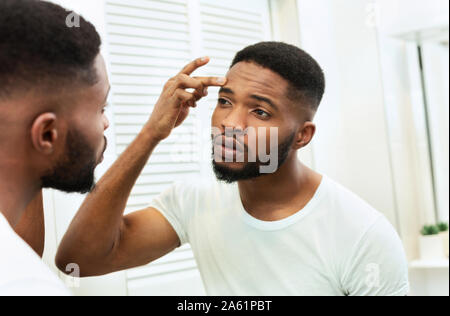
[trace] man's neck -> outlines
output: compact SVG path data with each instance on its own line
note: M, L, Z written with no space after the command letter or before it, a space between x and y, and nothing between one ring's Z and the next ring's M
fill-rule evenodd
M39 185L34 181L32 181L26 171L10 166L0 165L0 211L5 217L11 226L14 228L21 218L25 210L28 205L38 193L40 189Z
M256 218L267 221L273 221L280 220L297 212L303 208L313 197L322 180L322 176L304 165L293 154L274 174L269 174L253 179L239 182L239 189L242 202L248 213Z

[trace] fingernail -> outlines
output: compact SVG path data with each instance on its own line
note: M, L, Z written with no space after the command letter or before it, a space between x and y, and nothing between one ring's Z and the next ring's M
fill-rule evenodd
M203 92L204 96L207 96L208 94L208 89L206 88L204 88Z
M201 62L204 62L208 60L210 58L206 56L201 58Z
M223 78L218 78L217 81L218 84L224 84L226 82L226 78L222 77Z

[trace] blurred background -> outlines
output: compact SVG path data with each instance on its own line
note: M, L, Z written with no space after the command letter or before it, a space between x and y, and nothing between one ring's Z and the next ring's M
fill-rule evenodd
M107 114L112 124L107 134L110 145L103 164L96 170L98 179L133 139L149 116L165 82L190 60L207 55L213 60L199 75L225 75L235 53L246 46L264 40L284 41L299 46L316 58L325 71L328 87L316 119L318 130L313 143L299 154L301 160L318 171L326 174L354 191L387 217L401 236L410 264L411 295L449 295L448 233L449 197L449 2L444 0L129 0L52 0L67 8L76 11L95 24L103 39L102 52L106 60L112 87ZM183 125L158 147L137 183L128 204L127 212L145 208L148 202L175 181L191 178L212 176L210 157L210 119L217 102L217 90L212 89L207 100L202 101ZM186 246L147 266L98 278L78 279L65 278L66 282L77 295L204 295L203 285L191 249ZM82 195L69 195L49 190L44 193L47 226L45 260L56 271L53 261L57 246L83 199Z

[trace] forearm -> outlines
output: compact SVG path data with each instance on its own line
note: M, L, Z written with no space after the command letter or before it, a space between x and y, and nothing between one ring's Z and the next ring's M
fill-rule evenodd
M28 206L18 224L14 229L17 234L42 258L45 246L45 226L44 215L43 200L42 191L40 191L32 202Z
M89 194L71 224L60 245L56 259L58 267L62 268L70 263L78 263L82 269L98 264L104 265L114 250L120 236L123 223L123 214L128 198L135 183L159 141L153 134L150 126L145 126L141 132L127 149L118 159L98 183L92 193Z
M93 192L88 196L74 219L62 241L56 259L57 266L62 270L69 263L79 264L82 275L98 275L114 271L130 264L123 264L125 258L138 251L134 245L141 243L146 244L158 254L163 253L178 241L156 240L154 245L139 232L148 230L132 225L124 220L123 213L131 191L153 151L160 141L169 137L173 129L181 125L188 115L190 108L196 106L195 102L207 95L207 86L223 86L226 82L226 78L202 77L190 77L193 71L209 62L209 58L201 58L190 63L176 76L167 82L159 99L155 106L148 122L139 135L108 171L99 182ZM167 221L157 216L152 216L157 231L162 227L166 227ZM121 239L130 241L122 247ZM192 93L185 89L195 89ZM148 223L146 227L153 226Z

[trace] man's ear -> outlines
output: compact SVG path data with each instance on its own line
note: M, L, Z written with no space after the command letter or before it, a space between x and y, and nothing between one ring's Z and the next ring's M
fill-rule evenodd
M297 150L302 148L308 145L311 141L315 134L316 130L316 126L313 122L309 121L306 121L299 129L294 147Z
M58 137L58 133L56 125L57 121L57 116L53 113L43 113L36 118L33 123L31 129L31 135L32 143L35 149L39 152L45 155L49 155L53 153L55 149L55 144Z

